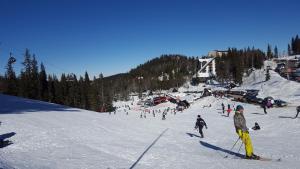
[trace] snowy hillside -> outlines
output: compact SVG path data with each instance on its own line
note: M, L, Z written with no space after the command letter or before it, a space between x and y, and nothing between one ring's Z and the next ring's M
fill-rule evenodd
M236 153L240 146L240 141L232 151L229 151L237 138L233 124L232 114L226 118L221 112L221 103L234 105L241 104L227 99L217 99L213 97L202 98L193 103L190 108L175 114L169 112L164 121L160 112L154 118L152 113L145 113L147 118L140 118L142 108L130 102L119 102L119 109L115 113L99 113L72 108L9 96L0 95L0 104L1 135L13 132L17 133L8 139L14 143L0 149L0 167L5 168L30 169L113 169L133 168L138 169L196 169L200 168L211 169L234 168L253 169L289 168L294 169L299 168L300 160L300 123L299 118L292 119L296 113L295 107L278 108L268 109L268 114L264 115L262 109L258 106L243 103L248 127L252 127L255 122L259 123L262 129L258 131L250 131L255 154L271 158L281 158L282 162L268 162L240 159ZM272 72L270 82L261 82L264 78L262 71L258 70L249 77L241 88L253 88L262 89L260 95L277 97L288 101L293 105L299 104L300 90L299 83L289 82ZM194 128L196 117L200 113L209 126L204 131L205 138L199 138L199 134ZM151 112L155 110L164 110L175 105L171 103L165 103L148 109ZM243 147L239 153L245 154ZM130 110L124 105L130 105ZM228 155L228 158L223 158Z
M292 106L300 105L300 83L292 81L290 81L282 77L277 73L270 69L270 73L271 77L269 81L265 82L265 77L266 71L262 70L256 70L250 74L250 76L244 79L242 87L238 88L239 89L255 89L260 90L258 97L264 98L265 97L270 96L276 99L281 99L286 101L290 103L291 107ZM268 65L272 66L273 62L267 62L266 65Z

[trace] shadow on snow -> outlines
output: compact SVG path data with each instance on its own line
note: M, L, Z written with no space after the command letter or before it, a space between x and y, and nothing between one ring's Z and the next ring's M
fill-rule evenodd
M192 133L185 133L191 137L199 137L199 138L201 137L197 135Z
M233 155L240 158L244 158L244 155L239 153L234 152L226 149L224 149L215 145L213 145L203 141L200 141L200 144L203 146L214 150L223 152L228 154Z
M48 111L77 111L75 110L69 110L72 108L64 106L50 103L34 100L27 99L13 96L11 96L0 94L0 104L1 102L0 110L0 114L22 114L28 112Z
M15 135L17 133L13 132L9 132L11 133L8 133L0 135L0 148L3 148L12 144L14 143L8 140L4 140L11 137Z
M295 119L295 117L287 116L278 116L278 118L286 118Z

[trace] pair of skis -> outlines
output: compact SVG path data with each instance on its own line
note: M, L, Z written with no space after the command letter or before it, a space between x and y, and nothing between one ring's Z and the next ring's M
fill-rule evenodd
M247 156L236 156L237 158L242 159L252 160L267 161L274 161L278 162L281 161L281 158L276 159L272 158L262 157L260 155L258 159L250 159L245 157ZM232 151L235 146L240 139L241 138L238 138L231 149L229 150ZM237 153L237 155L240 151L243 144L243 141L242 144L241 144ZM229 156L230 155L226 155L225 157L224 155L224 158L228 158Z

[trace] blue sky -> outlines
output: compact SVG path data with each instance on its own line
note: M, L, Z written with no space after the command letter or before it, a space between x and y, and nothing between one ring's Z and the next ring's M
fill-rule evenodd
M300 33L299 10L300 2L289 0L282 1L260 0L218 0L133 0L81 0L0 0L0 73L4 74L9 52L13 52L18 61L14 68L19 74L25 48L29 48L36 56L38 61L45 64L47 72L59 75L63 72L81 75L86 71L92 76L97 75L101 72L106 76L118 73L124 73L148 60L163 54L183 54L189 56L200 56L205 55L211 50L218 49L222 50L231 47L243 48L249 46L253 46L266 50L268 44L277 45L280 51L286 50L292 36Z

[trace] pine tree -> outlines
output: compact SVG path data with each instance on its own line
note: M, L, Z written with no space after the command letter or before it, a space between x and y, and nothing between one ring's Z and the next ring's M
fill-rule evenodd
M53 77L49 75L48 78L48 90L49 88L48 93L49 102L53 103L57 103L56 99L55 84L54 79Z
M268 44L267 53L267 57L268 59L272 59L273 57L272 50L270 44Z
M291 47L289 43L288 46L288 56L292 55Z
M35 57L35 55L33 55L30 65L31 65L30 78L31 83L30 84L30 98L35 99L37 99L39 96L39 92L38 88L39 84L39 78L38 65L37 61Z
M278 51L277 46L275 46L274 51L274 57L277 58L278 58Z
M30 98L31 84L31 56L29 50L30 49L26 49L25 51L24 58L24 62L22 62L22 65L25 67L21 70L20 79L20 95L26 98Z
M48 101L49 100L48 95L49 95L48 90L48 84L46 71L44 66L42 62L40 66L39 79L39 99L44 101Z
M85 72L84 84L84 88L83 99L84 99L83 101L84 105L84 109L89 110L90 108L90 98L89 100L90 96L90 81L89 76L87 72Z

